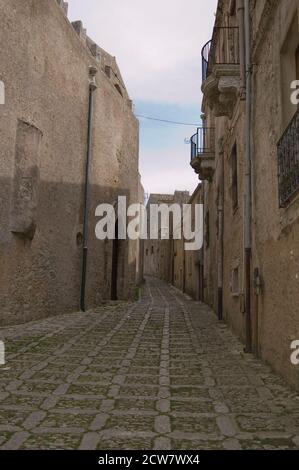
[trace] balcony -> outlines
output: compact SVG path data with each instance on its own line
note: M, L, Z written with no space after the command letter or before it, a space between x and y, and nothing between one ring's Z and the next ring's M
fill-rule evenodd
M201 127L197 129L197 133L192 136L190 140L191 146L191 166L198 175L200 180L211 180L215 170L215 129L213 128Z
M299 194L299 110L298 110L278 143L278 172L279 194L279 199L280 207L282 208L286 207L297 194Z
M204 46L201 53L202 57L202 91L209 106L212 110L215 117L226 116L232 118L233 111L240 89L240 69L239 46L239 27L215 27L213 33L212 39Z

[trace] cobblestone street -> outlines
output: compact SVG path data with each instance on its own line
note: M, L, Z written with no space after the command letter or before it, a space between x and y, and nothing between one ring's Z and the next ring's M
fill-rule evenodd
M269 368L249 355L244 355L240 344L223 324L218 322L208 307L191 301L161 281L150 280L143 289L141 301L133 304L117 304L99 308L94 312L66 315L24 325L2 329L7 351L6 370L1 367L0 418L0 444L2 449L164 449L299 449L299 400Z

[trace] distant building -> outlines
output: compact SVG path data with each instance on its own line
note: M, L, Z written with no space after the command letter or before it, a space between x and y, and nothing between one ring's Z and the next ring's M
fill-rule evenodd
M173 240L173 245L172 254L174 275L172 281L173 285L196 300L203 300L203 290L204 286L203 269L203 255L202 250L185 250L185 241L183 236L181 240ZM187 203L191 205L192 215L192 228L194 231L195 223L194 217L195 211L195 205L201 204L203 203L202 196L202 186L200 183L194 192L188 200Z
M151 205L166 205L170 208L174 204L182 205L187 203L189 198L189 192L185 191L175 191L174 195L168 194L151 194L147 204L148 230L148 240L145 240L144 245L144 274L146 275L155 276L168 282L172 282L174 278L174 265L172 253L173 248L172 231L172 216L171 214L169 220L170 222L170 226L169 239L161 239L161 231L164 227L159 227L158 239L150 239L150 225L149 221Z

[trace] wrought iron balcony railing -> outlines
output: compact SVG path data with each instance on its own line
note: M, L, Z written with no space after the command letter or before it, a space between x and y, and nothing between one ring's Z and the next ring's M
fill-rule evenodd
M205 81L211 73L214 65L239 65L240 61L239 54L239 27L214 27L212 39L206 43L202 49L201 55L202 57L202 80Z
M197 133L192 136L190 140L191 144L191 162L197 157L205 156L209 156L213 157L215 150L215 129L213 128L201 127L197 129Z
M299 110L298 110L278 143L278 171L279 193L279 199L280 207L286 207L290 201L299 191Z

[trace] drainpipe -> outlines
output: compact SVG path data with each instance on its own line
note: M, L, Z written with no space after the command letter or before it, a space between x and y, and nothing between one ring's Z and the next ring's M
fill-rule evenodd
M223 241L224 229L224 159L223 142L222 139L219 143L219 158L220 156L219 165L218 196L218 319L221 320L223 319L223 255L224 255L223 251L224 245Z
M244 0L237 0L237 6L236 4L238 22L239 28L239 46L240 68L240 96L242 100L246 100L246 74L245 51L245 39L244 8Z
M206 185L205 181L202 181L202 193L203 213L203 228L202 226L204 237L203 236L202 257L202 261L203 266L202 271L203 271L202 288L202 297L201 301L204 303L206 302L205 291L206 268L206 267L208 263L206 259L205 236L206 226L205 228L206 212L206 204L205 189L205 185Z
M251 104L252 97L251 82L252 75L251 52L250 17L250 0L244 0L245 49L246 79L246 102L245 125L245 184L244 188L245 192L244 197L244 245L245 267L245 329L246 343L245 352L252 352L251 312L251 266L252 244L252 201L251 178Z
M185 244L185 239L183 235L182 242L183 260L183 284L182 289L184 294L186 291L186 257L186 252L184 244Z
M89 74L90 78L89 83L89 98L88 121L87 144L87 151L85 171L84 203L83 222L83 243L82 262L81 279L80 302L80 308L84 313L86 310L86 305L85 301L87 268L88 248L88 229L90 202L91 191L90 182L91 165L92 155L93 121L94 92L97 88L95 77L97 73L97 68L92 65L89 69Z

